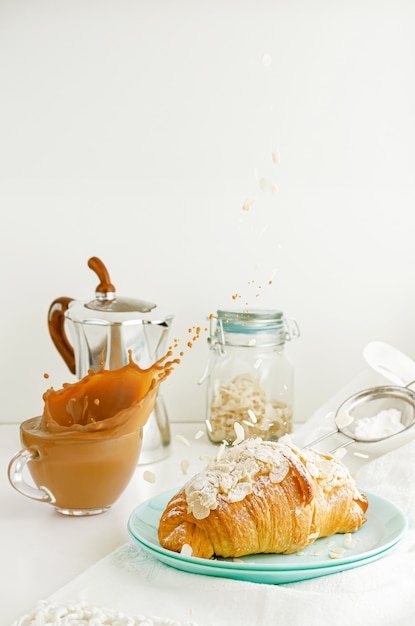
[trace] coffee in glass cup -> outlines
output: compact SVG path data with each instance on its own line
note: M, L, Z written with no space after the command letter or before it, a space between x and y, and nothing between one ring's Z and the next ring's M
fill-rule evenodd
M76 516L96 514L106 511L119 497L127 486L136 468L142 445L143 428L155 405L159 385L171 372L178 359L167 361L170 352L148 369L142 369L130 359L128 365L116 370L90 371L88 375L76 383L64 385L60 390L49 389L44 395L44 415L26 420L20 425L20 437L23 448L11 459L8 470L9 479L13 487L27 497L52 504L59 513ZM22 476L27 466L35 486L30 485Z

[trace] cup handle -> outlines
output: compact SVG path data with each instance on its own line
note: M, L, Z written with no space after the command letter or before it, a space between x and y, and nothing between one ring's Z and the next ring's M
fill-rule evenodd
M53 504L55 500L51 492L47 488L42 486L38 488L33 487L24 480L23 475L24 469L29 461L38 459L38 453L34 450L22 449L11 460L8 467L8 477L11 484L18 492L25 496L35 500Z

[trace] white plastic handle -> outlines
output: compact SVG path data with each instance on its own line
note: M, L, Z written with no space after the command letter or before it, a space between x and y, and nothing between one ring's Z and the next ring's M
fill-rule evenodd
M393 383L402 386L406 386L415 381L415 361L389 344L381 342L371 342L365 348L363 352L364 357L369 366Z

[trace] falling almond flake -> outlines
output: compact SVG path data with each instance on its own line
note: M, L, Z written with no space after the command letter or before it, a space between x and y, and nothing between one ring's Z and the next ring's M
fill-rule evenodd
M266 178L261 178L258 183L261 190L261 191L265 192L269 192L273 194L277 193L277 187L273 182Z
M190 462L188 460L184 459L182 459L180 467L181 467L181 471L183 475L186 475L189 467L190 466Z
M259 234L259 237L261 237L266 233L269 228L269 223L265 224L267 225L264 225Z
M248 414L252 422L253 423L257 423L257 418L253 410L252 409L248 409Z
M176 435L176 440L187 447L190 447L190 442L184 436L180 435Z
M278 164L280 161L279 155L277 151L275 149L272 153L272 161L274 164Z
M242 206L242 210L245 211L249 211L252 207L255 202L255 198L252 197L248 197L245 201Z
M155 483L156 481L156 477L155 473L149 470L145 470L143 473L143 479L147 482L151 483Z
M198 430L194 436L195 439L197 440L201 438L203 435L204 437L204 431L202 430Z

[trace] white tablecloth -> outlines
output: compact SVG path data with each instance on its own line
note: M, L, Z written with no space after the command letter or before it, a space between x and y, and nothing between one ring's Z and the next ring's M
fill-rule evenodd
M159 621L131 621L130 624L173 623L181 624L190 623L200 626L264 626L271 625L308 626L364 624L368 626L412 626L415 622L415 439L401 447L372 461L359 471L358 480L360 488L385 497L400 507L408 518L409 529L397 548L387 556L377 561L355 569L315 579L282 585L258 584L191 574L173 569L161 563L132 543L127 543L93 566L48 599L49 603L63 607L68 603L89 605L122 611L125 616L159 616ZM299 435L307 437L326 427L325 419L330 403L313 416ZM50 622L23 621L20 623L42 625ZM365 379L357 382L358 388L371 380ZM62 622L54 624L81 624L85 622ZM331 401L332 407L338 402L336 398ZM115 624L117 621L97 622ZM339 396L344 397L345 389Z

